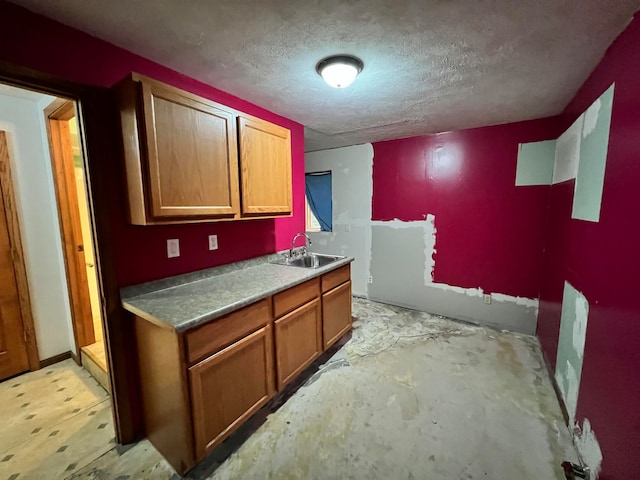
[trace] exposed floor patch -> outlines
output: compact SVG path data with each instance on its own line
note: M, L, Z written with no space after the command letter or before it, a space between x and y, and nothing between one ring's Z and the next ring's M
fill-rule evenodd
M502 333L462 324L423 313L354 299L354 315L357 319L352 340L339 352L349 363L340 368L328 370L313 382L302 388L220 467L213 478L227 479L298 478L385 478L426 478L433 479L518 478L523 479L564 478L560 464L565 456L572 458L571 444L535 338Z
M186 477L193 479L419 479L564 479L560 464L565 460L577 462L536 338L482 328L423 313L355 298L353 302L354 327L352 338L309 378L275 413L261 411ZM114 446L98 435L105 428L96 430L93 437L77 436L83 446L102 442L103 449L81 456L73 470L58 478L89 479L175 479L180 478L146 440L131 447ZM43 454L34 442L29 454L33 463L39 463Z

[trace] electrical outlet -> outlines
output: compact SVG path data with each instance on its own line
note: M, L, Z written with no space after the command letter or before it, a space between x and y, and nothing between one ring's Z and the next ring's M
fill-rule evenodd
M218 248L218 242L217 235L210 235L208 236L209 246L209 250L217 250Z
M345 227L345 232L350 232L351 230L351 226L350 224L346 224Z
M492 299L491 294L484 294L483 297L483 303L488 305L491 304Z
M370 276L368 278L368 283L371 284L373 283L373 278L374 277Z
M179 243L179 239L168 239L167 242L167 257L170 258L179 257L180 255Z

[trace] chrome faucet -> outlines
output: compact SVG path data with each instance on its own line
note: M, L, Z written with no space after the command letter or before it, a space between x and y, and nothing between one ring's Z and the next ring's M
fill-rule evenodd
M298 233L292 238L291 248L289 252L289 258L293 258L293 253L295 246L295 241L300 237L306 237L305 244L303 251L305 255L306 253L306 248L312 244L312 242L310 238L307 234L303 233Z

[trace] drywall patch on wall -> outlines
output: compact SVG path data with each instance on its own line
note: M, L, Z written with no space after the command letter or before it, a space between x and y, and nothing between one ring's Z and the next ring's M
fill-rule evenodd
M557 139L556 143L554 167L552 183L555 184L576 178L580 159L580 152L582 133L584 118L584 114L577 118L575 122Z
M425 284L433 283L434 277L436 246L436 237L435 216L431 214L427 214L424 237L425 249L424 248L425 256L425 269L424 274Z
M372 283L368 286L370 299L502 329L506 329L529 334L535 333L538 304L537 300L525 299L499 294L493 294L496 301L489 305L483 304L483 290L479 288L466 288L433 282L433 271L438 267L435 259L436 243L435 216L426 213L424 220L405 222L398 220L372 222L371 275Z
M595 434L592 429L589 419L585 419L578 435L574 435L574 443L584 462L590 469L592 476L591 478L598 478L603 458L602 452Z
M586 335L589 306L585 297L567 282L565 282L562 305L561 320L555 377L565 403L571 424L574 424L576 414Z
M580 157L575 187L572 210L572 218L594 222L599 222L609 139L614 90L613 83L587 110L584 115L584 124L581 138Z
M507 295L499 293L492 293L491 295L493 301L504 302L509 302L535 309L536 315L539 307L539 299L532 299L524 297L520 297Z
M556 140L549 140L540 142L524 143L518 144L518 150L515 185L518 186L541 185L550 185L553 180L556 146Z
M305 172L332 170L332 210L333 232L307 232L313 242L311 250L319 253L336 254L355 257L355 261L351 264L352 276L352 290L354 295L367 296L371 254L371 210L373 190L372 172L373 166L373 146L368 144L314 152L305 154Z
M423 250L420 265L417 265L419 258L414 259L414 268L420 268L423 273L421 284L426 285L433 284L435 263L436 243L436 239L435 216L431 214L424 214L424 220L420 221L403 221L396 218L389 221L371 221L372 228L381 227L389 228L393 230L410 229L414 232L421 231ZM400 243L396 248L403 248L402 243L404 237L401 235L397 237Z

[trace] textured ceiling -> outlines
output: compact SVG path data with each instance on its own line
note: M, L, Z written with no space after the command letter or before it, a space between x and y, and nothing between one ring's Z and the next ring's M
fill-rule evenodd
M609 44L622 32L640 6L640 0L425 0L419 1L397 0L108 0L11 0L17 4L81 30L306 125L306 151L409 136L538 118L560 113L602 57ZM362 58L366 67L353 85L341 91L327 86L314 70L317 62L330 54L350 53Z

